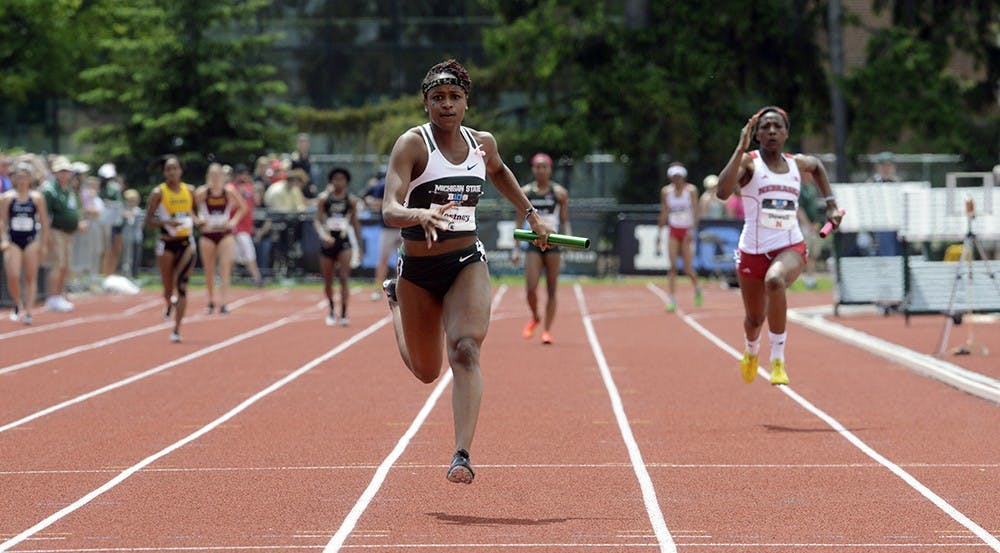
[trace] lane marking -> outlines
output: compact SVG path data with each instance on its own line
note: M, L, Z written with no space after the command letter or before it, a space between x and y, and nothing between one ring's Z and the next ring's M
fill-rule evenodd
M368 485L343 521L339 529L331 538L324 548L324 553L338 553L355 527L359 519L372 501L384 482L391 468L402 454L433 409L436 403L452 379L452 372L450 368L445 372L406 431L400 438L394 448L379 466ZM507 289L507 285L502 285L494 296L491 309L495 310Z
M365 464L345 465L289 466L239 467L177 467L147 468L142 470L142 474L165 473L244 472L321 471L350 470L375 470L379 465ZM848 469L865 468L884 469L879 463L800 464L683 464L648 462L646 468L671 469L758 469L764 470L779 469L791 470L798 469ZM588 464L584 463L572 464L480 464L476 467L498 469L550 469L554 470L603 468L616 469L631 467L631 463L612 462ZM65 469L6 471L0 471L0 476L79 474L98 474L119 472L121 468L100 468L98 469ZM914 463L899 463L904 467L935 469L966 468L999 469L1000 464ZM396 463L395 468L416 469L440 469L441 464L405 463Z
M40 325L36 325L16 331L0 334L0 340L4 340L8 339L41 332L45 332L56 329L69 327L91 322L101 322L122 319L147 309L154 307L159 304L162 304L162 300L149 300L127 309L119 313L91 315Z
M474 549L498 550L523 549L602 549L614 551L625 549L649 549L655 547L654 543L591 543L405 543L387 544L363 544L344 546L345 549L368 550ZM830 542L798 543L722 542L684 542L684 548L748 548L769 549L782 548L809 549L893 549L960 548L981 548L982 544L972 544L948 542L944 543L854 543ZM251 551L316 550L323 546L300 544L282 545L179 546L151 547L121 547L46 549L21 549L18 553L95 553L140 552L207 551ZM300 536L307 539L313 536Z
M26 368L70 356L75 354L97 349L134 338L139 337L172 327L174 321L165 321L158 324L108 338L70 348L40 357L35 358L1 368L0 375L6 374ZM234 308L256 301L261 298L254 296L233 302ZM210 317L203 315L195 315L185 320L185 323L194 323L207 321Z
M228 347L285 325L312 311L312 308L306 308L281 319L222 341L179 358L174 359L142 372L38 411L22 418L6 424L0 427L0 433L4 432L77 404L151 376L173 367L180 365Z
M926 354L917 352L905 347L839 324L819 315L814 307L810 309L789 309L788 314L789 319L816 332L860 348L973 395L1000 404L1000 380L964 368Z
M601 376L606 388L619 429L628 451L632 466L641 489L646 511L660 547L660 551L674 553L678 550L668 529L658 502L654 486L644 463L641 452L630 427L619 392L613 378L590 317L581 286L574 283L574 291L590 345L594 356L597 361Z
M0 544L0 552L7 551L71 514L124 481L144 468L215 429L262 399L293 381L322 363L339 354L373 333L390 322L392 317L384 317L365 329L355 334L331 350L307 363L245 400L235 407L218 418L184 438L133 465L101 486L12 538Z
M1000 540L958 510L907 472L899 465L894 463L869 446L835 419L815 406L787 385L774 387L830 426L845 439L869 457L886 468L909 485L945 513L977 536L995 551L1000 552ZM742 359L742 354L724 342L681 310L677 309L677 314L690 326L700 334L707 338L736 359ZM662 299L666 299L666 294L650 282L646 288ZM758 367L758 373L764 375L762 367Z

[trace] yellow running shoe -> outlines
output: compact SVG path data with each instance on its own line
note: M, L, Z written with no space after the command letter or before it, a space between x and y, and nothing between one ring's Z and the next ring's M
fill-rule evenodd
M789 379L784 367L784 362L780 359L775 359L771 361L771 374L770 381L772 385L785 385L789 384Z
M746 351L745 350L741 363L741 375L745 383L749 384L753 382L757 374L758 362L758 355L753 355Z

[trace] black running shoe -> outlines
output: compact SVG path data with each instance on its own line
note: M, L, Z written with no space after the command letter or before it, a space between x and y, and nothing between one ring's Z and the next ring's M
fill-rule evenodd
M230 312L228 308L224 303L220 308L219 310L219 314L226 315L224 314L229 314Z
M383 289L387 297L391 302L396 303L398 302L396 294L396 279L386 279L383 283Z
M446 477L450 482L457 483L471 484L475 475L470 463L469 453L463 449L458 449L455 453Z
M215 308L215 307L214 303L210 302L209 302L206 307L205 312L207 314L212 314Z

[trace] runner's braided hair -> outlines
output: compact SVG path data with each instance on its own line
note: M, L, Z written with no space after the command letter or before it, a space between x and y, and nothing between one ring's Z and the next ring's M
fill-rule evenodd
M471 92L472 82L467 70L460 63L453 59L449 59L432 66L428 71L421 84L421 89L424 97L426 97L428 91L436 86L443 84L454 84L459 86L464 90L467 96ZM442 74L447 74L451 77L446 77L436 78Z

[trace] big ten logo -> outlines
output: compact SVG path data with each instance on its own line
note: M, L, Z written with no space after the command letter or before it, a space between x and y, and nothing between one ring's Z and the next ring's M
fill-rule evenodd
M633 259L635 270L667 270L671 267L668 253L668 244L666 227L661 231L657 225L636 225L634 232L634 236L637 242L637 252ZM660 250L657 252L657 239L658 235L660 239Z
M497 232L498 234L496 244L497 249L512 249L517 246L517 244L513 237L513 232L516 227L514 221L508 221L497 221Z

